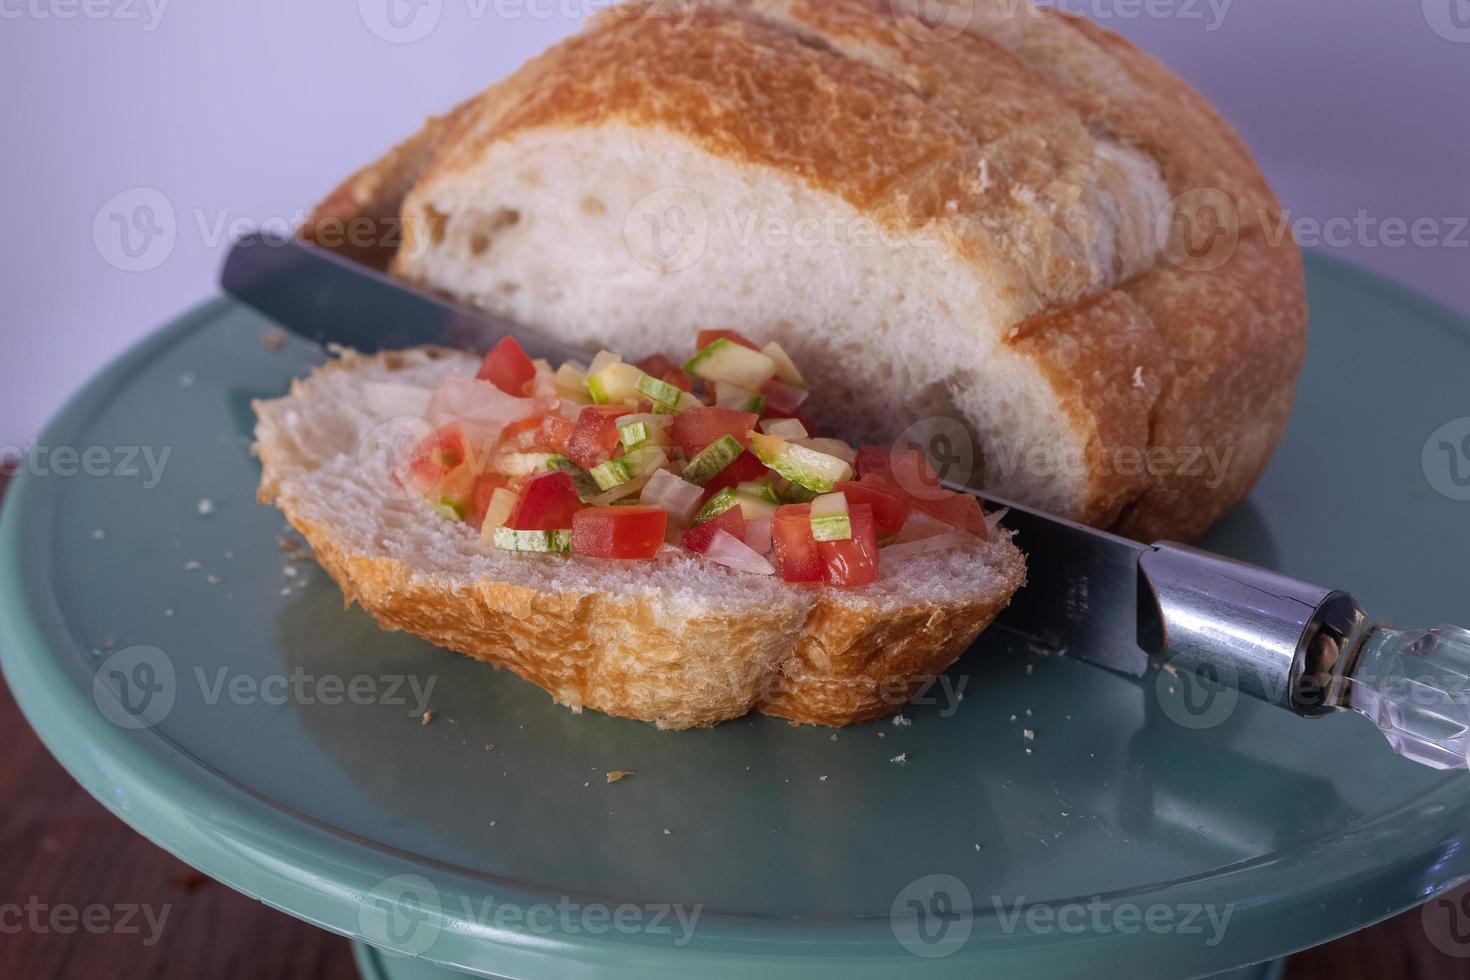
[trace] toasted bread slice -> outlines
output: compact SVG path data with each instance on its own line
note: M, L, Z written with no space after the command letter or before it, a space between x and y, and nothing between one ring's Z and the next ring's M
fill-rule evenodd
M309 542L350 603L356 600L386 628L406 630L450 649L508 668L575 711L587 707L676 729L711 725L755 710L801 722L843 726L891 714L960 655L1003 608L1024 579L1024 558L1002 530L965 548L886 560L878 583L852 590L787 585L773 577L734 572L688 553L671 553L646 562L505 553L483 544L475 531L394 490L376 453L406 386L429 392L447 372L473 373L477 362L466 354L433 348L366 356L346 353L297 383L286 398L257 402L256 453L264 464L259 499L276 505Z

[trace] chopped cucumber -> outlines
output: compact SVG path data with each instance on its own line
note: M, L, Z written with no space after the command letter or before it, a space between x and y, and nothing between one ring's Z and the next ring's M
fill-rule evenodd
M693 524L696 525L719 516L739 504L739 497L735 489L726 487L716 494L695 514Z
M809 434L804 425L799 419L791 418L781 419L762 419L758 424L763 433L776 436L788 441L808 438Z
M776 374L776 366L770 357L721 337L709 345L684 364L684 370L691 375L715 382L723 381L757 391Z
M762 462L788 480L816 493L826 493L831 491L835 483L850 479L853 474L852 467L844 460L807 447L788 442L778 436L756 433L752 435L753 448Z
M768 480L761 480L757 481L748 481L740 483L737 488L740 492L772 504L777 504L781 502L772 483Z
M851 525L845 493L825 493L812 500L810 517L813 536L818 541L851 540L852 534Z
M648 425L642 421L625 426L619 426L619 435L621 443L626 449L631 449L648 440L650 431Z
M738 502L744 519L749 520L769 519L773 517L779 505L758 495L737 491Z
M842 440L822 437L808 437L793 441L802 446L843 460L850 465L855 464L858 452Z
M618 363L622 361L621 356L605 350L601 350L594 358L590 365L585 369L584 373L588 376L598 373L607 366L613 363Z
M589 374L587 381L587 389L595 404L620 404L629 399L636 399L639 392L638 383L646 375L634 366L620 362L614 362L608 364L599 371Z
M576 403L585 403L589 401L589 394L587 388L587 376L585 372L569 362L564 364L554 373L554 385L558 396Z
M668 460L667 454L659 446L645 446L630 451L623 456L608 461L592 469L589 474L603 492L629 482L635 478L663 466Z
M690 459L682 475L684 480L697 485L702 486L735 460L743 450L742 444L731 435L726 434Z
M795 364L780 345L775 342L770 342L762 349L762 353L773 361L777 377L784 382L800 388L806 388L807 384Z
M760 393L743 386L717 380L714 384L715 406L759 414L763 408L764 400Z
M552 456L548 469L567 472L572 478L574 488L580 499L585 503L600 492L600 488L590 473L569 459L559 456Z
M496 548L511 551L550 553L570 553L572 545L572 530L516 530L502 526L494 529L493 542Z
M431 508L445 518L456 521L464 520L466 510L465 506L459 501L449 498L432 499L424 498Z
M676 409L684 392L676 386L655 378L645 373L638 379L635 390L649 397L654 403Z

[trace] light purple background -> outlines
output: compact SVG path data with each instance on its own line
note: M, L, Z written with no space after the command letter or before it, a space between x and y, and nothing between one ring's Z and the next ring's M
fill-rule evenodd
M407 0L161 0L51 0L0 0L0 131L6 135L0 175L7 229L0 237L0 294L5 306L0 348L0 452L26 443L71 391L126 345L196 301L211 296L230 222L293 221L346 173L416 127L424 115L450 106L566 33L601 0L422 0L408 34L428 32L418 40L394 41L383 12L390 1L410 15ZM1240 129L1297 219L1433 219L1437 245L1391 247L1369 223L1319 247L1392 276L1470 314L1470 154L1470 0L1067 0L1061 5L1131 36L1203 90ZM143 253L147 271L127 271L108 212L144 201L137 188L153 188L173 211L174 244Z

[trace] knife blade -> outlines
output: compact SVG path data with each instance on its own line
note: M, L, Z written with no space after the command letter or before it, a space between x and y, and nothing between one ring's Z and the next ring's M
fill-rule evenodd
M1141 675L1152 658L1165 658L1175 667L1208 674L1255 697L1308 718L1348 709L1372 719L1400 755L1435 768L1465 768L1470 742L1470 631L1448 625L1425 630L1396 630L1375 624L1350 595L1174 543L1141 544L1056 517L967 486L945 484L948 489L974 494L994 506L1009 508L1002 522L1028 557L1028 581L997 622L1030 642L1130 675ZM256 232L233 244L221 274L222 288L290 330L319 342L339 344L364 351L427 344L481 349L512 335L530 355L554 361L586 358L587 352L547 339L512 321L454 303L396 280L312 244Z

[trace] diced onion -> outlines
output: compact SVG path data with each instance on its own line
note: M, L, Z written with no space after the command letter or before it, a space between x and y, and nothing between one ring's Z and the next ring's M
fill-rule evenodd
M612 488L590 499L588 503L593 506L605 506L639 493L651 479L653 473L646 473L618 486Z
M772 548L772 522L770 518L761 518L759 519L746 519L745 524L745 535L747 545L754 551L763 556L769 554Z
M923 539L955 531L953 526L920 511L914 511L908 518L889 546Z
M910 556L965 547L979 540L975 535L958 531L943 533L892 545L879 549L878 553L880 562Z
M711 561L744 572L771 576L775 571L774 567L763 557L750 547L724 530L717 530L703 556Z
M804 425L799 419L791 418L781 418L779 419L761 419L758 424L761 432L788 440L804 439L810 436Z
M426 412L427 419L435 428L456 421L471 445L484 445L494 442L506 425L537 413L534 399L510 396L491 383L461 376L450 376L443 379L430 400Z
M683 480L665 468L654 473L643 489L640 499L641 504L663 508L679 525L687 525L700 506L703 493L702 488Z

